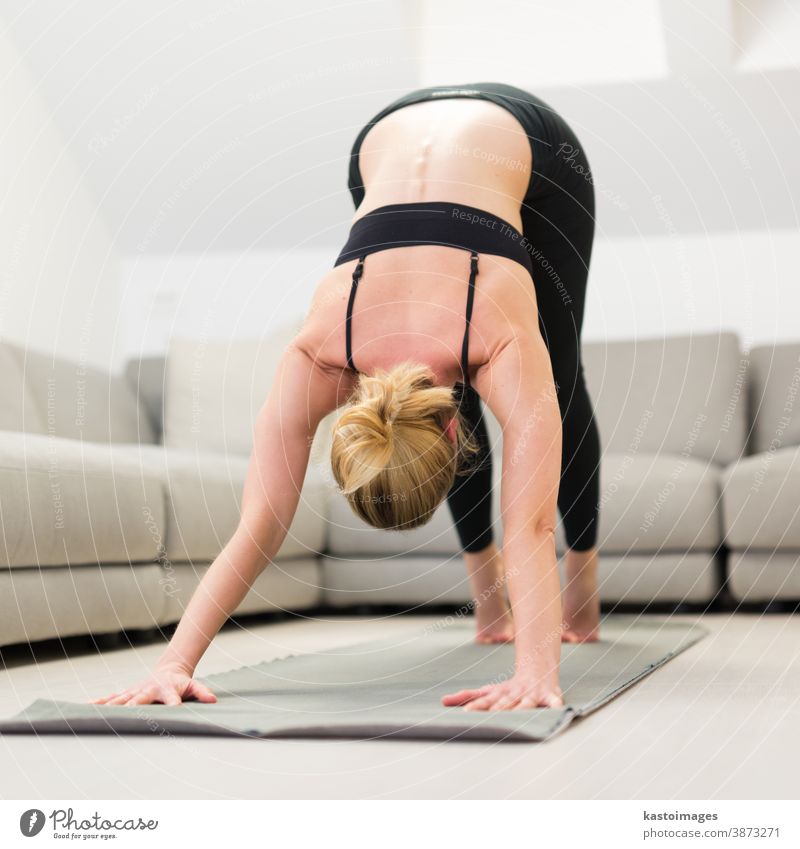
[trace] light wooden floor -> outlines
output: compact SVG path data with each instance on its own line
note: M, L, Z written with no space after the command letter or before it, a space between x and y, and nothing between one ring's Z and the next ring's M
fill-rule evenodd
M562 735L545 744L505 744L381 741L266 741L186 737L106 736L0 736L0 797L60 799L171 798L425 798L798 799L800 787L800 616L736 614L701 617L712 634L597 712L577 722ZM251 625L245 630L223 630L197 671L202 675L295 652L308 651L420 629L436 619L413 616L378 619L331 619ZM162 649L160 644L52 661L0 671L0 715L7 717L39 697L82 701L142 678Z

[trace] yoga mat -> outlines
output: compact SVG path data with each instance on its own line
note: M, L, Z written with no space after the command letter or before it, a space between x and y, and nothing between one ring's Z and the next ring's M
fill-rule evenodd
M187 702L179 706L152 705L137 707L106 706L39 699L14 717L0 721L0 733L136 733L252 736L260 738L303 737L356 738L458 739L544 741L565 729L574 719L594 711L709 633L704 627L651 617L613 616L605 619L599 643L562 646L561 682L567 706L514 711L468 712L459 707L445 708L439 703L442 695L509 677L513 670L514 646L473 644L474 627L470 619L426 628L407 636L349 645L328 651L287 657L202 678L219 697L215 705Z

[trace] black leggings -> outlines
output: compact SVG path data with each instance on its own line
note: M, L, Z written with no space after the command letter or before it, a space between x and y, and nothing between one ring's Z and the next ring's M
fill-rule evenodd
M468 96L490 100L506 108L520 121L530 139L534 170L521 209L523 233L530 245L541 332L549 350L562 420L562 466L558 504L568 548L580 551L595 546L598 526L600 442L581 362L581 337L587 282L594 232L594 191L588 161L575 133L552 108L523 90L497 83L479 83L455 87L434 87L411 92L382 111L363 129L354 146L350 172L350 189L357 207L364 195L356 156L367 130L381 118L404 105L444 97ZM480 397L472 387L465 387L461 408L482 449L467 474L458 476L447 498L463 551L480 552L493 541L492 514L492 456Z

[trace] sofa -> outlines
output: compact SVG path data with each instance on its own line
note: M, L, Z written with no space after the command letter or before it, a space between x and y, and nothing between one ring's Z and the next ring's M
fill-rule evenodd
M727 567L728 585L734 597L743 602L766 603L776 600L795 602L800 598L800 343L754 348L750 353L747 368L748 441L747 450L738 461L727 466L722 477L723 498L722 508L725 543L728 550Z
M112 373L7 343L0 343L0 373L6 404L0 407L0 515L3 543L0 555L0 645L159 628L177 621L206 568L235 530L252 441L252 426L283 350L300 326L299 317L260 338L223 342L175 337L164 356L131 360L122 373ZM673 338L584 344L584 364L602 439L600 552L601 592L605 604L709 604L722 598L748 602L800 599L800 413L795 412L800 376L800 343L760 347L744 353L734 333L719 333ZM405 532L380 532L359 521L335 487L328 462L329 432L335 412L318 429L297 512L278 555L256 582L236 614L389 605L408 611L424 605L458 605L469 601L469 590L446 504L426 526ZM496 458L502 449L502 432L489 411L486 416ZM496 538L503 539L498 497L494 499ZM495 461L495 485L499 487L503 468Z

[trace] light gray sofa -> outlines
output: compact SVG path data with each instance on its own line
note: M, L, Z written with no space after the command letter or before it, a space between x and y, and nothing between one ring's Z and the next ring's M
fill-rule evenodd
M726 544L730 552L728 559L729 588L736 600L761 603L777 600L795 601L800 599L800 343L754 348L749 354L747 389L748 420L751 424L747 456L726 468L723 477L723 512Z
M586 376L595 407L602 443L600 549L601 591L604 602L644 603L652 601L705 603L713 599L720 586L719 548L722 536L720 489L722 467L739 457L745 442L745 411L738 405L728 417L729 400L736 387L739 345L733 334L646 341L583 345ZM326 595L332 605L349 605L356 601L413 604L466 601L469 596L457 550L457 540L447 508L443 505L428 525L405 534L384 534L355 519L342 499L335 498L330 505L329 549L322 561ZM503 434L490 412L487 421L496 459L501 457ZM502 535L498 496L493 501L497 537ZM495 490L499 497L501 462L494 462ZM559 552L565 548L560 528L557 539Z
M7 403L0 407L0 517L3 545L0 555L0 645L76 635L152 628L176 621L203 572L236 527L239 501L247 466L246 452L202 450L189 437L182 446L177 438L160 445L160 415L148 416L147 391L162 397L163 362L154 374L135 366L124 375L114 375L7 344L0 344L0 377ZM262 573L238 613L281 609L295 611L316 606L322 601L318 552L324 543L323 486L310 470L302 504L274 566ZM198 402L189 373L190 423ZM149 375L154 381L140 397L137 390ZM187 345L176 344L175 366ZM243 357L254 353L253 346L241 346Z
M299 327L299 320L257 339L218 344L205 339L173 339L167 357L131 361L123 375L113 375L11 345L0 343L0 375L7 402L0 410L0 516L4 543L0 559L0 645L74 635L150 628L176 622L203 572L236 528L254 421L283 349ZM720 593L729 559L731 592L739 599L800 598L800 544L798 456L800 417L781 418L800 355L800 345L757 350L745 357L732 333L585 346L585 363L604 448L601 470L601 577L604 602L710 602ZM334 414L318 430L297 513L277 559L257 581L238 613L391 603L407 607L468 602L469 594L448 509L444 504L427 526L405 533L378 532L358 521L332 484L328 460L328 429ZM503 435L490 413L488 424L499 461ZM494 498L498 540L503 530ZM503 470L496 460L496 485Z

